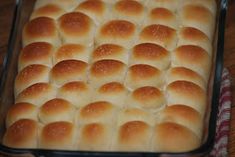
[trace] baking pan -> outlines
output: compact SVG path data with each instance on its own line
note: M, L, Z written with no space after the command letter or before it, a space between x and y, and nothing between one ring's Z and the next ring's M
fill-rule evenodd
M203 143L198 149L192 151L180 153L176 153L160 152L155 153L137 152L101 152L79 151L48 150L42 149L20 149L10 148L2 145L2 140L5 130L5 117L7 112L9 108L14 102L14 80L17 73L17 66L18 56L22 46L21 39L21 35L24 24L27 22L32 11L34 6L35 0L17 0L14 15L12 28L8 46L8 50L3 62L3 70L1 74L0 91L0 153L11 156L78 156L125 156L129 157L134 156L175 156L203 156L207 154L212 150L214 143L216 131L216 122L218 109L221 77L223 65L224 34L225 28L225 20L228 0L219 0L217 4L217 22L215 35L214 42L214 47L213 66L210 79L208 86L208 112L211 114L207 114L206 121L205 132L206 132Z

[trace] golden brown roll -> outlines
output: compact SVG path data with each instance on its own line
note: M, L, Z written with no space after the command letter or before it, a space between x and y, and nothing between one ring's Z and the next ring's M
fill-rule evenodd
M184 152L189 151L195 149L200 146L201 142L199 138L190 130L187 128L181 125L174 123L169 122L165 122L165 123L158 124L154 129L152 140L153 151L162 152Z
M139 25L143 23L142 22L144 18L145 9L143 5L137 1L133 0L121 0L114 4L113 9L113 18L116 19L124 19L131 22Z
M22 91L16 98L16 103L21 102L27 102L33 104L37 106L41 106L42 105L47 101L52 99L56 97L57 89L55 87L48 83L36 83Z
M133 48L130 55L129 63L130 65L139 64L147 64L157 68L161 70L167 69L170 64L170 53L164 48L156 44L150 43L143 43L135 46Z
M27 66L33 64L39 64L44 65L50 67L52 66L52 62L51 59L52 55L54 52L54 48L50 43L44 42L37 42L30 44L26 46L21 50L18 61L18 71L20 71Z
M64 11L59 5L53 4L48 4L46 5L41 7L33 11L31 15L30 19L34 19L38 17L49 17L53 19L56 19L65 13L65 9Z
M80 12L71 12L65 14L60 17L58 22L59 24L59 31L62 38L63 43L74 43L84 45L92 46L93 44L95 29L94 24L91 18L86 15Z
M15 96L16 96L25 89L30 86L36 83L41 82L49 82L49 78L50 68L46 66L38 64L33 64L26 67L21 71L17 74L15 81Z
M179 24L174 13L174 12L171 11L165 8L158 7L153 9L152 9L149 14L148 14L144 23L144 25L160 24L163 25L176 29L177 29Z
M158 88L150 86L145 86L136 89L131 93L129 95L126 104L128 106L136 107L138 108L142 108L151 112L155 112L161 108L166 102L163 94Z
M92 19L93 19L96 24L99 25L101 22L110 18L109 16L110 16L108 11L109 11L106 3L105 3L101 0L85 0L76 7L75 11L78 11L83 13L87 15Z
M147 3L147 7L150 8L158 8L162 7L160 8L165 8L170 10L174 12L178 9L180 2L179 4L179 0L149 0Z
M202 137L203 129L203 125L204 121L203 120L203 116L201 116L199 112L192 108L188 106L178 104L174 104L169 106L168 106L161 111L159 117L161 120L159 121L166 122L173 122L181 125L186 127L191 130L200 138Z
M210 40L212 41L214 32L215 22L215 18L214 18L212 13L205 7L201 5L197 5L189 4L182 7L179 12L179 19L181 23L182 26L187 27L193 27L198 29L207 35Z
M96 90L93 97L93 101L107 101L111 103L120 107L123 107L124 103L126 99L127 93L128 95L128 90L126 89L124 85L118 82L110 82L103 85Z
M80 130L78 140L78 148L79 150L102 151L107 151L111 148L110 147L112 140L113 131L114 129L109 125L101 123L88 123L90 124L83 125Z
M191 82L196 84L202 88L205 89L207 88L207 85L204 79L197 73L187 68L183 67L175 67L171 68L167 71L166 76L166 84L169 84L175 81L182 80Z
M138 108L126 108L122 110L121 109L119 113L118 114L118 120L117 125L120 126L128 122L133 121L142 121L152 126L154 125L156 121L156 117L151 113L145 110Z
M57 149L70 150L75 149L75 141L76 137L75 127L72 123L68 122L60 121L59 122L55 122L51 123L48 124L43 127L40 133L39 140L39 148L52 149Z
M178 47L184 45L193 45L201 47L207 51L210 56L212 56L212 44L208 37L204 33L197 29L192 27L183 27L179 30L178 37L178 41L177 45Z
M138 64L131 66L128 70L126 79L125 80L125 84L128 88L133 89L135 89L144 86L148 86L161 87L163 82L163 72L158 69L152 66L145 64Z
M17 103L11 106L7 113L6 118L6 126L7 128L15 122L21 119L31 119L36 121L38 120L37 116L38 112L38 108L34 105L29 103L21 102L23 103Z
M46 5L50 4L57 5L67 11L71 11L72 10L77 6L78 2L77 0L49 0L51 1L45 0L37 0L35 5L35 9L37 9Z
M217 8L216 1L214 0L195 0L197 1L193 0L184 0L182 4L182 6L189 4L197 5L201 5L206 8L210 10L213 15L214 15L215 17Z
M39 113L38 115L41 122L45 124L47 124L52 122L61 121L65 121L73 123L72 122L74 121L75 107L69 102L64 99L57 98L53 98L55 99L52 99L43 104L40 108Z
M54 66L51 71L51 79L50 81L54 84L58 86L61 86L66 83L73 81L86 81L88 64L82 61L76 60L70 59L72 60L65 60L61 61Z
M88 63L90 56L92 51L91 48L89 48L79 44L65 44L58 48L58 49L55 53L53 60L54 65L55 64L61 61L66 60L74 59L75 60L80 60L84 62Z
M107 59L111 59L121 61L126 64L128 63L128 53L127 49L124 48L124 47L114 44L104 44L99 46L93 51L92 58L92 62L94 62L100 60Z
M149 25L143 28L141 32L140 33L139 39L138 43L143 43L148 42L157 44L167 49L168 50L173 50L176 46L177 41L177 37L176 30L170 27L158 24L152 24L154 25Z
M101 60L92 64L90 70L89 81L92 86L96 88L97 87L109 82L123 82L126 71L126 65L123 63L119 61L115 60Z
M168 105L175 104L182 104L193 108L199 112L203 117L205 112L207 104L207 95L205 90L204 90L199 86L191 82L185 81L177 81L170 83L166 88L166 95L168 103Z
M74 82L69 82L65 84L61 87L60 87L58 91L57 96L59 98L65 99L70 102L76 107L81 107L86 105L91 102L92 92L93 94L92 88L87 83L79 81L72 81Z
M107 43L117 44L122 46L128 48L132 47L134 45L137 34L136 30L136 26L132 23L128 21L124 20L112 20L103 24L98 30L95 41L97 45L101 45Z
M150 144L151 132L151 128L147 123L140 121L132 121L128 122L119 127L116 139L114 143L113 149L116 151L139 151L137 152L146 151L150 151Z
M104 123L114 124L114 119L115 121L117 111L117 107L116 107L110 103L105 101L96 101L98 102L93 102L81 108L77 114L77 123L80 124L97 123L95 122Z
M37 148L38 130L38 125L36 121L28 119L21 119L12 124L7 130L4 135L3 140L3 145L5 145L9 147L18 148Z
M25 46L31 43L36 42L47 42L53 44L51 45L56 45L56 46L60 44L60 38L59 38L55 20L52 19L48 17L38 17L28 22L24 27L22 37L23 46Z
M211 67L211 58L205 50L200 47L192 45L183 45L185 46L181 46L176 49L175 50L172 54L172 66L175 67L182 66L180 67L185 67L194 71L201 75L204 79L207 82L209 78Z

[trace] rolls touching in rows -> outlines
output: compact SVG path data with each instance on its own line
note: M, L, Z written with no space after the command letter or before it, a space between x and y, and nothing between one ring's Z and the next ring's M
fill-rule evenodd
M208 90L214 56L213 47L213 42L216 13L216 4L214 0L105 0L37 0L29 20L24 26L22 34L22 49L19 53L18 64L18 69L15 80L14 91L15 100L6 115L6 131L3 138L3 144L10 147L19 148L34 148L56 150L94 151L131 152L182 152L194 150L200 146L207 136L206 132L205 119L209 116Z

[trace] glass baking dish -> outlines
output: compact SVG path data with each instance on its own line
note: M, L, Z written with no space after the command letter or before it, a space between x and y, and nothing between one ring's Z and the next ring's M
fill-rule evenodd
M224 34L225 26L225 20L228 1L226 0L217 0L217 22L215 35L214 42L214 48L213 65L210 80L208 86L208 113L205 119L205 132L203 144L195 150L189 152L177 153L159 152L155 153L139 152L99 152L77 151L50 150L38 149L16 149L7 147L1 144L2 142L3 135L5 131L5 120L6 114L9 108L14 102L14 80L17 73L17 65L18 55L22 47L21 38L22 29L24 25L28 20L34 6L35 0L17 0L16 3L12 28L8 46L8 50L3 62L3 70L1 74L0 91L0 153L7 155L14 156L129 156L127 157L134 156L203 156L209 153L213 147L216 131L216 123L219 100L220 84L221 80L221 76L223 65Z

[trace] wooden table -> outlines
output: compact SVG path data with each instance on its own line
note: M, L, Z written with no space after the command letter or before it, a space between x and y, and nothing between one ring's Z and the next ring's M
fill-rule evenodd
M232 107L232 111L230 127L229 143L228 147L230 157L234 157L235 155L235 1L231 1L229 5L229 7L227 15L227 19L225 37L224 59L224 66L228 68L230 72L232 81L233 103ZM1 0L0 3L0 65L1 65L2 65L3 56L4 58L7 48L8 39L13 15L14 5L15 0ZM0 67L0 71L2 67L0 66Z

